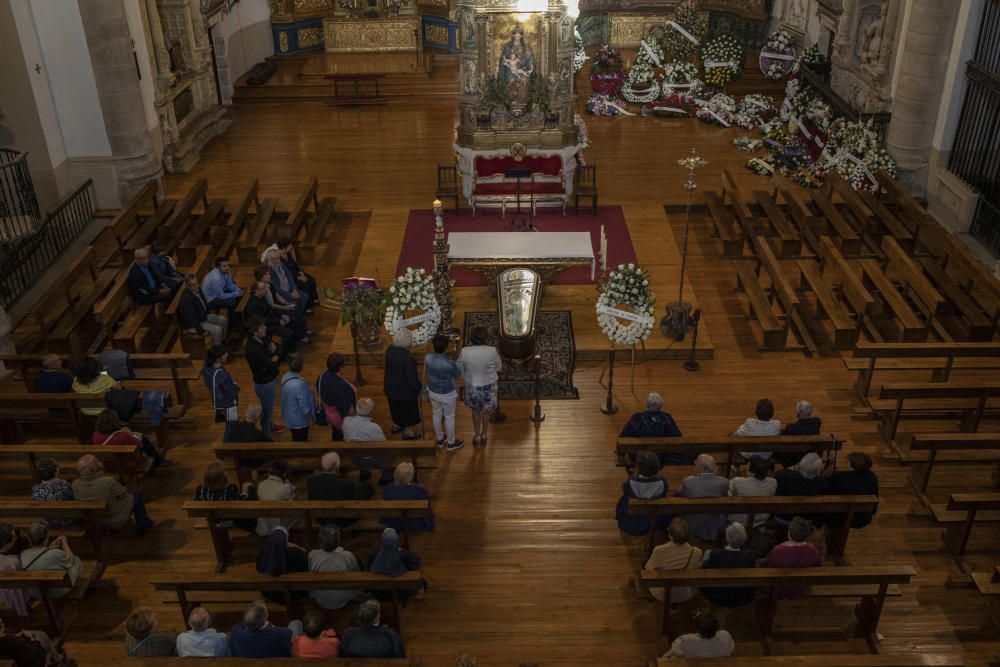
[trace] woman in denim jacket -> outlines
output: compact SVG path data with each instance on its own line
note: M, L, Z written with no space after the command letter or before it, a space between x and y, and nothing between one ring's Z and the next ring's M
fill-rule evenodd
M448 451L455 451L464 445L464 441L455 438L455 418L457 398L455 380L461 376L460 368L454 360L444 354L449 344L449 337L437 334L432 341L434 352L425 356L426 381L429 397L433 411L433 425L438 448L447 444ZM442 431L442 416L444 421L444 431Z

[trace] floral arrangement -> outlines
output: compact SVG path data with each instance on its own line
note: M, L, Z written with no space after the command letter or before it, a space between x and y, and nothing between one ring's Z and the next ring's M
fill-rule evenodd
M706 83L721 87L737 79L741 74L745 58L744 49L734 36L727 33L721 33L704 44L701 53Z
M663 51L658 42L650 36L640 42L635 62L630 70L622 88L622 96L631 103L646 104L661 96L660 81L664 58Z
M830 143L822 153L818 162L826 170L834 169L857 190L877 191L878 185L873 176L879 170L884 170L892 176L896 176L896 162L881 146L871 120L867 121L847 122L842 124L830 138Z
M671 61L664 66L662 87L664 96L681 90L691 96L697 96L705 87L698 77L698 70L692 63L679 61Z
M773 174L775 170L767 160L767 158L752 158L747 162L746 167L751 171L760 175L769 176Z
M681 115L691 117L697 112L697 105L694 97L687 94L673 92L665 95L654 103L653 111L659 115L672 116Z
M625 114L630 115L621 105L618 100L602 93L595 93L589 99L586 106L586 110L593 115L602 116L614 116L620 114Z
M734 124L747 129L755 129L777 116L777 110L772 97L758 94L751 94L745 96L740 103L733 118Z
M598 323L613 344L630 346L646 340L654 326L655 298L650 291L648 275L644 270L631 263L627 265L621 264L610 273L608 282L598 297L596 305ZM611 309L620 310L622 306L630 307L639 321L626 320L606 310Z
M710 98L705 104L701 105L696 114L697 118L702 121L708 123L728 127L732 125L733 118L737 108L735 99L722 93L718 93Z
M669 53L672 58L679 60L686 60L691 58L697 51L707 32L707 22L703 14L698 12L693 2L687 2L678 6L667 26L660 42L665 52Z
M779 144L786 144L791 140L791 136L787 130L785 124L778 119L775 119L761 127L764 136L768 139Z
M591 74L609 74L624 71L624 65L620 51L614 49L609 45L605 45L591 58Z
M614 97L620 96L625 79L625 73L620 70L615 72L606 74L591 74L591 87L594 93L601 94L605 96Z
M748 136L745 136L732 140L733 146L740 150L751 154L763 146L763 141L756 139L752 139Z
M804 50L801 56L801 63L808 65L821 65L826 64L827 60L825 55L820 52L818 44L815 44Z
M411 329L415 345L424 345L437 331L441 316L440 310L434 294L433 282L425 270L408 267L403 275L397 277L386 295L385 328L390 335L394 335L400 328L418 323L417 329ZM424 311L417 316L426 318L421 321L407 324L407 312Z
M779 81L785 78L795 68L795 51L793 39L786 30L777 30L769 36L759 56L759 65L762 72L768 79Z
M582 37L576 28L574 28L574 44L575 48L573 62L574 72L580 72L587 61L587 56L585 51Z
M341 305L341 325L353 324L360 330L373 323L375 327L381 326L383 319L384 292L371 280L349 281L338 299Z

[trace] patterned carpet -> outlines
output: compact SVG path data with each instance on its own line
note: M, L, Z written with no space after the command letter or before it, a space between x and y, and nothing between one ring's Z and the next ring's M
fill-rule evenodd
M567 311L543 312L538 313L536 353L542 356L542 368L539 386L541 399L579 399L579 392L573 385L573 375L575 360L575 345L572 328L571 313ZM501 400L534 399L534 378L527 366L519 362L505 361L500 380L499 392ZM491 344L495 344L498 327L496 312L467 312L465 317L463 330L466 336L464 345L470 344L468 336L474 326L484 326L490 332Z

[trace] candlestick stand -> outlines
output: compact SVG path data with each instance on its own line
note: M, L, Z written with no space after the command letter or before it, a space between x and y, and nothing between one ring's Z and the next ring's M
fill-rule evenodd
M613 392L613 379L616 351L613 346L609 352L609 359L608 390L605 405L601 407L602 413L610 415L617 413L618 407L614 405Z
M356 371L356 376L354 382L355 386L363 386L367 384L367 381L363 378L361 370L360 357L358 347L358 332L357 325L352 321L350 328L351 333Z
M454 283L450 277L449 246L446 239L442 214L442 203L438 200L434 200L435 230L433 249L434 261L434 271L432 276L435 296L441 313L441 317L438 329L438 333L449 337L449 351L453 354L457 354L461 338L460 331L453 326L453 298L450 291Z
M672 336L678 341L682 341L687 331L693 327L691 316L692 307L690 303L685 302L683 290L686 272L690 223L690 210L692 202L693 193L697 187L695 180L695 170L709 163L699 156L696 148L692 148L689 156L677 161L678 165L685 168L688 173L687 179L683 186L687 193L684 234L682 248L682 259L680 271L678 301L666 304L666 315L662 318L660 323L662 332L667 336Z
M693 328L692 339L690 353L689 357L682 366L686 371L693 372L700 369L700 363L695 359L697 341L698 327L701 315L701 309L695 309L692 316Z
M540 377L542 360L540 355L535 355L531 361L532 365L532 371L534 375L534 388L535 400L533 414L528 418L534 423L539 424L545 420L545 415L542 413L540 401Z

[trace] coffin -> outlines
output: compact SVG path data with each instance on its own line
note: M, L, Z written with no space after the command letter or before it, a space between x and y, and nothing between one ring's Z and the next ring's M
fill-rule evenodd
M541 294L541 278L535 271L525 268L510 268L497 275L497 299L499 315L498 347L502 356L512 359L525 359L534 355L537 315Z

